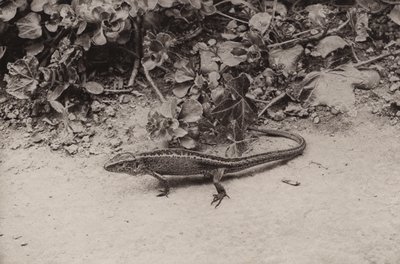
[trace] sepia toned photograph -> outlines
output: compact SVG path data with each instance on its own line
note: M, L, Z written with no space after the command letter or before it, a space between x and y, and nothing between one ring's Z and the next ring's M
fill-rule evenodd
M396 264L400 264L400 0L27 0L0 0L0 264Z

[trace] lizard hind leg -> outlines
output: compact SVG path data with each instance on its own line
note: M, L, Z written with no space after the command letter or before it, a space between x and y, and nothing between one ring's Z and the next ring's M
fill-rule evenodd
M213 173L213 183L218 193L213 195L213 199L211 203L211 205L217 202L215 208L219 206L224 198L225 197L231 198L227 195L227 194L225 189L221 183L220 182L224 174L225 169L223 168L222 168L214 170Z
M162 175L158 173L153 171L147 170L147 174L148 173L152 176L159 180L160 183L163 187L163 189L159 190L161 192L156 196L161 197L163 196L168 197L170 190L170 186L168 182Z

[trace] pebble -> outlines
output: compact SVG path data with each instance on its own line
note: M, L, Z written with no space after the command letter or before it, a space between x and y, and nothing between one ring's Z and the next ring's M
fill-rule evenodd
M60 149L61 145L57 143L54 143L50 144L51 151L52 150L54 150L55 151Z
M83 137L82 140L83 142L88 143L90 142L90 137L87 135Z
M111 147L116 148L122 145L122 140L118 138L114 138L110 140L110 143Z
M8 113L7 113L6 117L9 119L13 119L17 118L17 115L12 112Z
M317 124L320 123L320 119L317 115L313 120L313 123Z
M396 116L399 117L400 117L400 110L396 112Z
M308 110L306 109L302 109L298 114L299 117L307 117L309 114Z
M91 108L92 112L100 112L103 108L104 110L104 105L97 101L93 101L92 105L91 103Z
M1 104L7 101L8 99L5 97L0 97L0 104Z
M95 123L99 123L100 121L99 116L97 114L93 114L93 120Z
M395 82L397 83L393 83L390 87L389 90L391 91L389 92L394 92L400 88L400 82Z
M121 95L119 99L119 102L122 104L126 104L131 102L132 96L130 95Z
M284 120L285 116L286 117L285 113L281 110L279 110L279 111L275 113L272 115L272 119L276 121L280 121Z
M314 113L311 114L311 118L315 119L313 118L317 117L318 114L314 112Z
M77 134L77 133L81 133L85 130L84 127L81 122L74 122L70 124L70 126L73 132Z
M68 119L72 121L76 120L77 118L75 114L71 113L68 115Z
M101 153L96 147L92 146L89 148L89 154L93 155L97 155Z
M32 142L35 143L39 143L43 141L44 139L44 135L41 134L41 133L37 133L31 137Z
M247 27L244 25L239 25L237 29L239 32L243 32L247 30Z
M396 82L400 81L400 78L397 76L391 76L389 79L390 82Z
M264 93L262 89L260 88L256 88L258 89L255 89L253 93L257 96L258 95L262 95Z
M379 112L379 109L377 107L373 107L371 111L373 115L374 114L375 114Z
M12 143L10 147L12 150L15 150L21 147L21 144L19 143Z
M394 126L395 125L399 122L398 121L397 119L394 119L390 120L390 125Z
M112 106L108 106L107 108L106 106L105 112L108 116L113 117L116 115L116 111L115 110Z
M330 110L333 115L338 115L339 114L339 110L334 107L332 107L331 110Z
M78 146L73 144L69 146L64 146L64 148L67 152L68 154L73 155L77 153L78 151Z

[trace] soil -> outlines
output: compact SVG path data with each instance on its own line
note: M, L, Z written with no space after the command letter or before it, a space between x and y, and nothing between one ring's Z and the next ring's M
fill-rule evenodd
M215 189L211 182L200 178L172 178L171 183L173 189L168 198L156 196L159 186L154 178L147 176L135 177L107 172L102 167L105 161L118 151L138 152L162 146L149 140L145 128L150 105L142 103L133 108L128 104L120 104L115 117L98 126L95 137L89 138L96 151L81 151L71 156L65 151L53 151L44 144L30 144L31 138L23 129L4 128L1 134L0 178L0 264L86 263L296 263L300 264L385 263L400 263L400 143L399 124L372 114L369 106L359 104L357 116L320 116L320 123L316 124L309 120L273 122L268 126L296 131L305 137L308 145L305 154L285 164L278 164L260 172L225 179L223 183L230 196L216 210L210 203ZM261 138L253 144L253 152L289 147L290 141ZM283 183L283 179L298 181L302 184L296 187ZM121 139L122 145L118 142L108 143L115 138Z

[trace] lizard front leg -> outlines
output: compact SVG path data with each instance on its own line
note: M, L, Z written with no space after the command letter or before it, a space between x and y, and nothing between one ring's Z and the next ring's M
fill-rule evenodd
M150 170L146 170L147 173L159 180L159 181L163 187L163 189L159 190L160 192L157 196L159 197L164 196L168 197L168 195L170 191L170 186L167 180L160 174L156 172Z
M225 197L231 198L226 194L226 193L225 189L221 183L220 182L224 174L225 168L221 168L214 171L213 172L213 183L218 193L213 195L213 199L211 203L212 204L216 202L217 202L215 208L218 207L224 198Z

